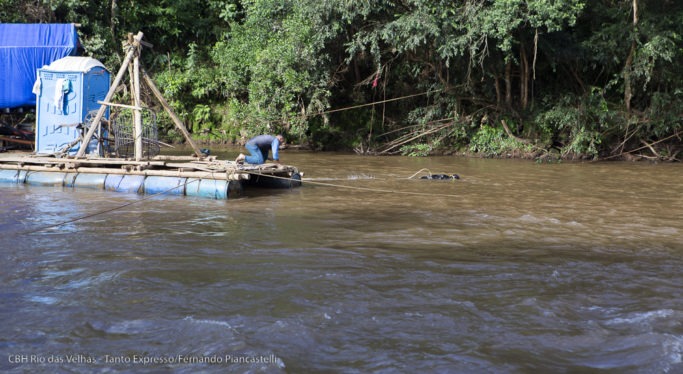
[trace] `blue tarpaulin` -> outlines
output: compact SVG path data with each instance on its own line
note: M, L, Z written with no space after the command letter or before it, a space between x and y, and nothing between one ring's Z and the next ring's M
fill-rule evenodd
M12 108L36 105L36 95L31 91L37 76L37 69L63 57L77 54L78 39L75 24L0 24L0 108Z

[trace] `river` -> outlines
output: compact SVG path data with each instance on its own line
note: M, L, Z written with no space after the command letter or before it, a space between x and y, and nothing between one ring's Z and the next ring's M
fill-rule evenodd
M282 151L281 159L305 172L303 186L292 190L250 191L242 198L224 201L164 195L140 202L142 196L96 190L0 185L0 371L15 373L55 372L294 373L531 373L546 372L683 373L683 171L680 164L617 163L573 163L539 164L530 161L473 159L450 157L408 158ZM428 173L457 173L461 179L440 181L418 179ZM48 229L43 227L89 216ZM233 158L237 150L222 154Z

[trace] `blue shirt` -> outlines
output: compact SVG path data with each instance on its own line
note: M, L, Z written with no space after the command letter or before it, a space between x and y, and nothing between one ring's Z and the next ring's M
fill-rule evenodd
M272 159L279 162L279 147L280 143L277 137L269 135L259 135L249 140L246 144L251 144L255 145L259 148L266 158L270 149L273 154Z

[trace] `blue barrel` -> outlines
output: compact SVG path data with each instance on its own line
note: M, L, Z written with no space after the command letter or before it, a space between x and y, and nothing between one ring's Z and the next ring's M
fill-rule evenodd
M28 172L26 178L25 183L32 185L44 185L63 186L64 180L67 173L61 172L55 172L47 171L45 172Z
M20 170L0 170L0 183L24 183L26 175L26 171Z
M104 189L105 181L108 175L103 174L79 173L76 177L73 183L73 187L81 187L97 189Z
M63 181L63 185L66 187L73 187L73 184L78 174L79 173L67 172Z
M188 181L186 185L186 195L200 197L218 199L228 199L227 185L227 181L225 180L204 179L188 178Z
M216 199L225 199L239 197L242 193L242 185L240 181L233 181L209 179L188 178L186 186L186 195L191 196Z
M188 178L175 177L153 176L148 176L144 182L144 194L156 194L160 193L176 195L185 195L185 185Z
M129 192L142 193L144 189L142 188L145 176L141 175L126 175L110 174L106 176L105 185L105 189L107 190L119 192Z

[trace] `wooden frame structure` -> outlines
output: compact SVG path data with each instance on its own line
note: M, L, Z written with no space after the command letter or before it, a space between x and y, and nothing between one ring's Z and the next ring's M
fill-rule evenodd
M167 112L180 132L182 133L185 139L192 148L196 156L201 159L204 156L191 137L185 126L177 116L147 73L140 65L139 59L142 45L147 43L142 42L143 34L141 31L136 35L129 34L127 45L128 52L104 100L99 102L101 105L88 131L82 139L81 144L88 144L92 137L99 128L105 113L108 106L122 106L124 105L111 103L111 100L125 73L128 69L132 88L131 92L133 99L132 105L127 107L133 110L134 114L135 161L142 161L142 123L140 89L140 76L142 71L142 78L162 106ZM76 159L83 158L86 151L86 147L81 146L75 157Z
M98 102L100 106L85 135L74 140L67 149L81 142L76 156L54 157L36 155L0 154L0 182L8 182L35 184L53 184L56 178L63 185L67 186L67 175L97 175L108 180L112 177L119 176L139 180L155 179L154 183L167 184L168 190L176 190L178 178L188 181L196 180L207 181L209 186L218 185L225 187L231 186L231 196L242 189L242 184L272 188L288 188L301 186L301 173L293 166L272 163L256 165L240 164L235 161L218 160L215 156L204 155L192 139L184 124L173 111L139 61L141 47L147 43L142 42L143 33L139 32L134 36L130 33L126 44L127 52L124 61L104 99ZM148 154L143 161L142 116L141 87L143 81L169 115L177 128L194 151L194 155L182 156L153 156ZM86 147L82 145L88 144L103 123L108 123L103 117L109 107L123 107L133 111L134 159L126 158L104 157L92 154L85 155ZM128 70L130 78L132 101L131 105L112 103L111 101L126 72ZM31 176L37 174L41 177L31 181ZM224 185L219 181L233 182ZM227 193L217 195L228 197Z

